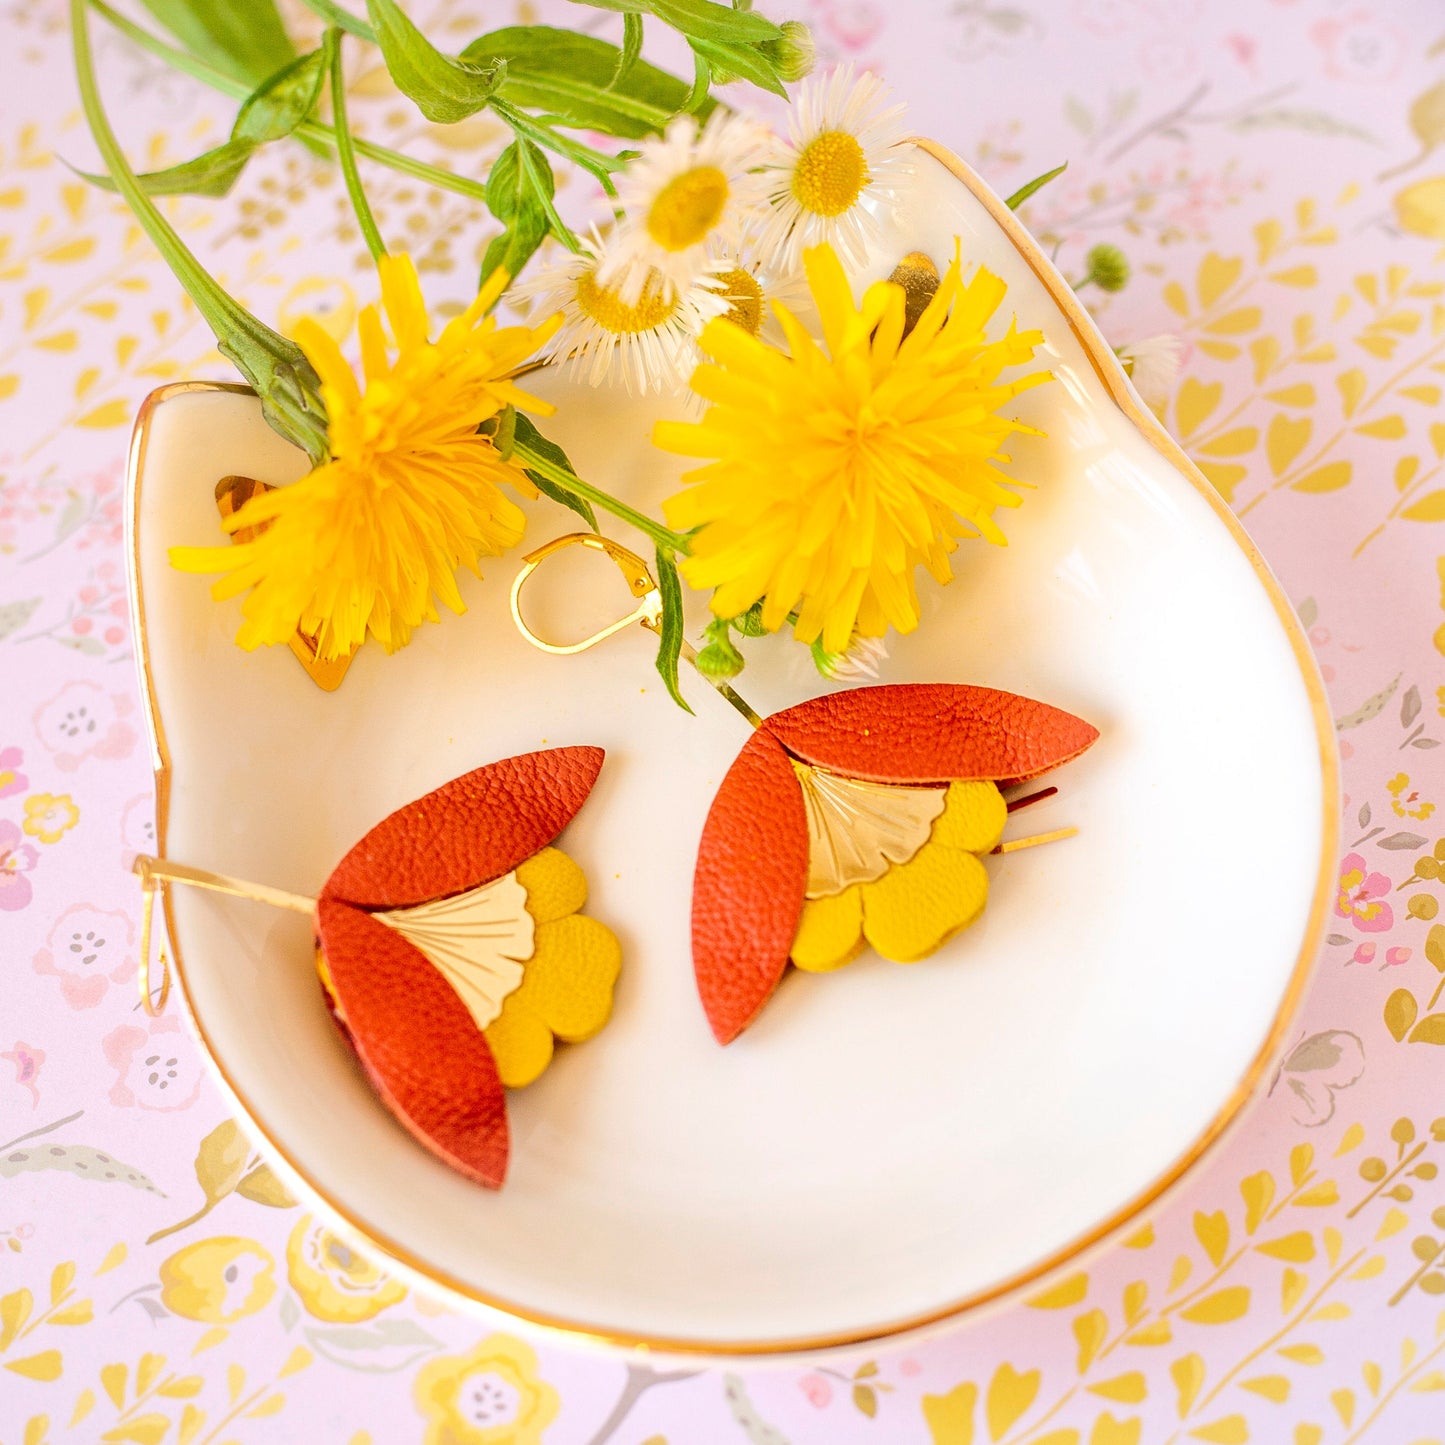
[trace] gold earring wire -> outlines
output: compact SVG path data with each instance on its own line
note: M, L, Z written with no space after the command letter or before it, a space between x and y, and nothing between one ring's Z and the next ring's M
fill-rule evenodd
M140 947L141 957L137 976L142 1006L148 1015L154 1016L164 1011L170 993L170 970L164 947L157 952L162 974L159 998L152 1000L150 984L152 931L155 895L172 881L308 914L314 913L315 899L148 855L138 855L132 866L142 885L142 909Z
M522 566L513 583L510 597L512 616L520 632L536 648L555 655L570 655L582 652L635 623L655 633L660 631L662 619L662 599L660 589L641 558L611 539L593 533L572 533L557 538L523 557ZM605 553L620 570L638 604L632 611L578 642L567 644L552 643L539 636L524 619L521 608L521 595L525 585L544 561L574 545ZM761 716L725 681L705 678L755 728L761 725ZM697 652L685 640L681 646L681 656L695 667Z

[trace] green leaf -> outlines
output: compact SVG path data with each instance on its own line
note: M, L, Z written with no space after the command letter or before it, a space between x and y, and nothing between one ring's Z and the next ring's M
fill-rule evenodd
M135 179L148 196L180 194L219 197L227 195L257 148L252 142L228 140L221 145L205 152L191 160L159 171L139 174ZM116 191L117 186L110 176L77 172L87 181L105 190Z
M777 74L774 63L755 47L694 37L688 41L694 53L717 72L751 81L761 88L785 98L788 92Z
M326 73L326 56L322 47L298 58L271 76L242 104L231 132L231 139L263 144L288 137L312 114L320 96Z
M533 189L528 183L528 171L520 164L524 147L540 166L546 167L545 191L549 200L555 193L555 185L545 155L532 143L524 140L515 142L504 149L493 163L486 182L486 199L488 207L496 218L504 222L514 221L533 198Z
M167 263L215 335L220 352L233 362L258 393L267 422L281 435L306 452L315 465L328 454L325 410L319 394L319 378L297 345L265 325L232 298L203 267L142 189L111 128L99 95L90 42L86 0L71 0L70 17L77 78L84 114L105 165L136 219Z
M1066 162L1028 181L1006 199L1005 204L1011 210L1015 210L1042 188L1067 170L1068 163Z
M506 62L483 67L466 59L452 59L436 49L392 0L367 0L368 9L388 70L399 89L413 101L428 120L448 125L468 118L484 108L506 75Z
M509 460L515 448L517 419L518 413L514 405L508 403L497 415L490 428L490 433L493 443L503 460ZM484 423L482 430L487 433L489 427Z
M643 3L628 4L626 8L649 12L690 38L727 44L761 42L781 38L781 27L760 14L707 0L643 0Z
M536 453L569 475L576 476L575 470L565 452L541 434L529 418L518 412L515 416L514 445L521 445ZM540 471L526 468L526 474L544 495L576 512L594 532L599 531L594 510L589 502Z
M320 96L326 69L324 53L319 49L293 61L263 83L241 106L229 140L191 160L159 171L139 175L135 178L147 195L189 194L217 197L227 194L256 150L263 144L290 136L312 113ZM117 189L111 177L81 173L87 181L109 190Z
M485 281L498 266L504 267L510 279L515 279L548 233L550 201L555 191L555 183L550 164L542 151L530 141L519 139L506 148L493 164L486 183L486 202L495 217L504 223L504 231L490 242L482 262L481 280ZM522 165L524 150L529 164ZM537 188L539 181L544 195L539 195Z
M602 39L539 25L507 27L490 32L470 43L462 53L463 59L480 64L505 63L505 75L498 94L513 105L546 113L565 126L595 130L622 138L639 139L658 133L686 104L690 87L679 78L638 59L624 66L626 51ZM705 117L716 103L710 100L699 113Z
M224 0L143 0L144 6L196 56L229 75L256 84L276 72L296 55L285 29L273 0L246 0L242 3L228 3Z
M656 667L663 680L672 699L685 711L693 713L679 689L678 668L684 637L684 619L680 579L671 553L659 546L656 551L657 577L662 606Z

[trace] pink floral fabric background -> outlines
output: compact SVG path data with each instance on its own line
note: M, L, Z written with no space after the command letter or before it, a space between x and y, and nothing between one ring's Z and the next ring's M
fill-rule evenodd
M811 1445L1171 1445L1175 1442L1407 1445L1445 1437L1445 923L1440 922L1445 821L1445 240L1445 12L1427 0L800 0L825 56L876 67L912 105L914 126L967 156L1002 193L1064 159L1070 170L1023 211L1069 276L1101 239L1126 249L1135 278L1120 296L1083 292L1116 346L1168 331L1183 341L1183 371L1160 403L1163 417L1249 526L1306 621L1329 687L1345 761L1346 841L1329 936L1284 1066L1227 1145L1117 1246L1035 1297L906 1350L768 1370L653 1369L478 1322L389 1278L293 1203L225 1111L175 1013L150 1021L135 1006L139 896L128 864L152 843L151 785L126 622L121 507L128 425L147 390L179 375L227 376L198 320L124 211L66 167L94 163L77 108L62 8L50 0L7 0L0 139L0 1441L489 1445ZM275 148L253 165L229 200L167 202L209 263L261 314L287 321L323 306L344 326L371 282L338 182L301 148ZM132 156L154 167L214 145L230 122L229 104L168 73L96 22L104 85ZM435 295L464 298L488 235L463 205L382 173L374 197L389 234L407 234ZM478 171L501 137L485 119L435 132L370 69L350 80L359 127ZM430 33L455 45L512 17L609 26L614 18L567 5L416 5ZM1231 947L1230 896L1269 885L1222 858L1207 888L1219 949Z

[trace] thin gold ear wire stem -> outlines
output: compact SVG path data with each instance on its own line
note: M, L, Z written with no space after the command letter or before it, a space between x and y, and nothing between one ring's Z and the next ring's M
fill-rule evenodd
M170 992L170 970L164 947L159 952L161 979L159 997L152 1000L150 982L154 904L156 893L169 882L181 883L311 915L315 908L315 899L146 855L137 855L133 867L142 885L142 909L140 947L141 958L137 975L141 1002L146 1014L154 1016L164 1011Z
M135 861L134 870L140 877L144 888L152 889L155 881L183 883L206 890L219 892L310 915L314 914L316 903L314 898L239 879L226 875L140 854Z
M698 676L705 680L746 719L753 728L761 727L763 719L725 680L708 678L696 667L697 651L684 640L681 645L680 654L694 669ZM660 625L643 622L652 631L660 631Z
M556 655L576 655L635 623L655 633L661 633L663 613L662 593L643 560L611 539L592 533L570 533L555 539L523 557L522 566L512 585L510 601L514 622L527 641L540 650ZM520 597L528 580L545 560L574 545L605 553L619 568L638 604L634 610L576 643L554 644L540 637L523 618ZM703 677L755 728L761 725L762 717L725 681ZM696 669L697 652L684 640L679 654Z
M141 1005L148 1016L156 1016L163 1012L168 1001L170 989L170 969L164 948L160 949L161 983L158 999L152 999L150 983L151 941L156 884L148 877L142 874L143 893L140 938L140 962L137 976Z
M995 854L1007 854L1076 836L1080 830L1076 827L1069 826L1033 836L1002 842L991 851Z

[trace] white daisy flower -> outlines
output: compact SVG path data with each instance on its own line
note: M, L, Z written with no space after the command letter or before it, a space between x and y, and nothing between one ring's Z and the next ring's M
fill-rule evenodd
M640 154L628 164L619 181L618 200L628 217L613 239L605 265L598 273L603 284L616 287L627 304L636 304L651 272L660 277L666 296L686 291L709 266L709 255L720 247L736 245L748 220L766 207L770 180L757 170L773 138L757 121L718 109L701 129L693 116L675 117L662 137L645 142Z
M1120 346L1116 352L1141 397L1151 408L1159 408L1167 403L1181 364L1183 344L1179 337L1170 333L1164 333Z
M896 147L905 137L903 104L887 105L890 92L880 79L866 71L855 79L851 65L803 82L791 110L788 140L778 141L766 168L773 213L764 221L759 240L761 250L785 271L797 270L804 249L829 241L846 265L860 266L880 230L864 203L889 199L912 166Z
M728 300L698 281L668 297L657 275L646 277L636 302L626 302L617 288L600 281L608 250L595 232L584 248L536 271L511 294L515 300L528 300L530 315L547 316L560 312L564 320L544 356L597 387L619 374L629 393L668 392L684 388L696 362L695 340L709 320L728 311Z

